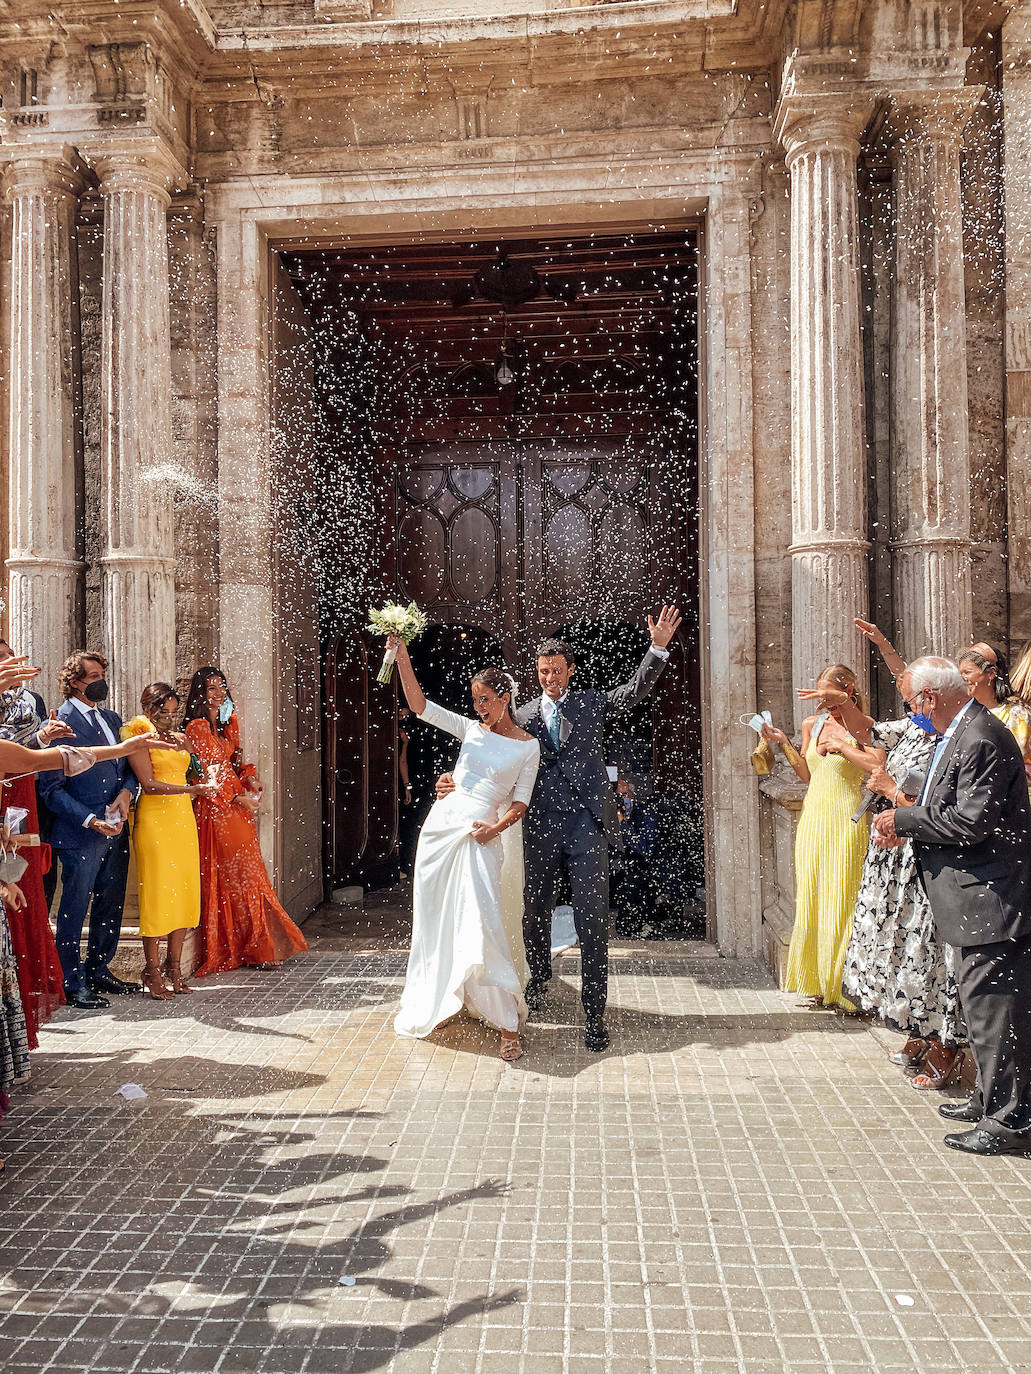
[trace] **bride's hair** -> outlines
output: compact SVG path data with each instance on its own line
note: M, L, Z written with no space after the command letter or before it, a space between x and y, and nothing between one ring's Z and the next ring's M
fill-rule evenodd
M518 689L516 681L505 669L494 666L489 666L475 674L471 681L481 683L489 687L500 697L506 693L510 694L509 711L514 713Z

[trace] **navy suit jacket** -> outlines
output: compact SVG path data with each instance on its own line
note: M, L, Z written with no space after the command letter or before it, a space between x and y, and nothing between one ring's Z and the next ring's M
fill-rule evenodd
M135 778L126 760L120 759L98 763L83 773L70 778L60 771L47 771L40 774L38 782L39 793L52 815L50 842L55 849L79 849L96 836L84 829L84 822L91 813L102 819L106 808L123 789L135 790ZM66 700L56 714L73 729L74 737L61 742L81 746L107 745L108 741L100 730L91 728L77 707ZM99 709L117 742L122 724L121 718L114 711Z
M895 810L895 833L911 839L918 869L941 939L961 949L1031 936L1031 823L1027 779L1020 749L1009 729L976 701L968 707L935 768L924 804Z

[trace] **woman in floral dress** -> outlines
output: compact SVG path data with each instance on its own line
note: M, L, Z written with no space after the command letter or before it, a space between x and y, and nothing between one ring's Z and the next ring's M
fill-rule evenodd
M959 1043L965 1035L955 978L953 949L939 940L924 889L919 880L911 843L885 850L870 841L856 902L852 934L845 960L842 991L864 1012L877 1016L889 1028L907 1034L907 1043L889 1058L904 1068L923 1070L911 1080L915 1089L942 1089L962 1067ZM867 773L866 786L898 806L915 802L934 751L936 738L905 718L874 725L871 743L888 751L885 766L877 767L870 755L852 749L842 730L832 745Z

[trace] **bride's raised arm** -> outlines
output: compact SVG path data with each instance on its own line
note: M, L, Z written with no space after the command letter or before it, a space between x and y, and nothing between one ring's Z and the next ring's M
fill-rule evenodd
M396 664L407 703L415 716L422 716L426 708L426 698L416 679L406 644L396 636L390 635L387 640L387 648L396 650Z

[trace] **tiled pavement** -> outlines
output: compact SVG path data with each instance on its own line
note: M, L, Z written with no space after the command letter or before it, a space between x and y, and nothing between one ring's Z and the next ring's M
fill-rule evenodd
M1031 1369L1031 1161L979 1162L943 1150L935 1096L916 1094L886 1060L883 1040L860 1024L799 1010L757 966L659 946L614 961L610 1053L588 1056L574 1029L576 959L562 960L547 1022L534 1028L523 1061L502 1066L492 1038L471 1023L455 1022L426 1044L395 1040L389 1024L404 965L398 952L347 952L323 940L279 974L245 971L211 980L175 1005L125 998L101 1016L58 1015L35 1058L34 1081L0 1130L8 1165L0 1187L0 1366L6 1374L78 1374L87 1371L402 1371L407 1374L593 1374L609 1371L936 1371ZM135 1103L114 1095L123 1082L142 1083L149 1097Z

